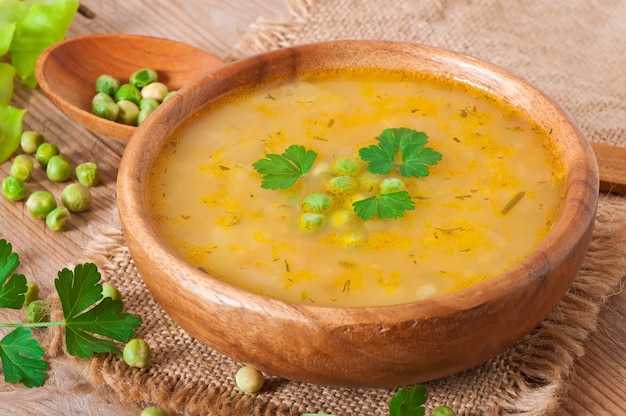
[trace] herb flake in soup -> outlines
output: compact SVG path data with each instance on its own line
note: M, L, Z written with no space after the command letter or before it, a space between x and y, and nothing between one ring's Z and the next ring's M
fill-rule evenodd
M443 295L469 287L506 270L528 255L551 229L565 191L564 167L548 134L513 108L482 91L454 81L416 74L370 70L343 70L314 74L221 99L187 121L172 137L159 158L149 182L149 203L159 234L190 263L237 287L283 300L317 305L366 306L403 303Z

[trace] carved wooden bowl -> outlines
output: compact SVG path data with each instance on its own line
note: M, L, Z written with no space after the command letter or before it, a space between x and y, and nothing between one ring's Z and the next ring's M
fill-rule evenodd
M238 361L252 364L268 373L290 379L335 386L396 386L424 382L476 366L502 352L533 330L564 296L581 265L591 237L598 196L598 176L596 160L588 143L569 117L553 101L525 82L494 66L452 52L411 44L376 41L341 41L288 48L266 53L226 65L185 87L139 128L126 150L120 167L118 181L118 202L122 225L134 261L148 288L172 319L197 339ZM287 79L322 67L327 68L358 67L381 67L424 72L454 78L488 91L522 110L541 127L550 131L566 165L567 189L563 210L554 227L539 247L520 263L487 281L455 293L427 300L391 306L352 308L321 307L283 302L244 291L205 274L183 260L160 239L149 219L145 185L156 158L174 129L216 97L231 93L235 89L253 87L270 77Z

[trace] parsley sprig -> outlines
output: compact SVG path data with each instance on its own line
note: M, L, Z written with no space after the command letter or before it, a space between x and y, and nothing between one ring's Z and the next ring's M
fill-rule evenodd
M265 158L256 162L252 165L259 173L263 175L262 187L266 189L287 189L294 185L296 181L307 173L311 168L318 154L312 150L307 150L304 146L294 145L290 145L282 155L276 154L267 154Z
M435 165L441 160L442 155L431 148L425 147L428 137L425 133L406 128L395 128L384 130L376 139L380 144L361 148L358 153L362 160L369 162L367 170L373 173L384 175L397 168L401 175L405 177L423 177L429 175L428 165Z
M65 342L67 351L70 355L86 359L97 353L106 353L123 354L116 346L116 342L125 342L132 338L135 330L141 323L141 318L130 313L122 312L123 305L121 301L107 297L103 298L99 271L94 263L83 263L75 266L73 271L66 268L60 271L54 283L63 310L63 320L54 322L18 323L0 323L0 327L11 327L16 328L0 340L0 357L6 382L20 382L29 387L41 387L45 379L45 372L48 368L47 362L43 360L44 350L30 328L46 326L63 326L65 331ZM0 308L20 309L23 305L27 288L25 275L14 273L20 263L18 254L12 251L12 246L5 239L0 239Z
M442 157L440 153L425 146L428 141L428 137L425 133L406 128L397 128L393 129L386 129L376 138L380 144L361 148L358 152L361 159L368 163L367 170L372 173L384 175L396 169L403 177L424 177L429 175L428 165L436 165ZM381 219L393 219L403 216L405 211L414 210L415 204L406 190L390 193L376 195L353 203L355 211L361 219L367 220L376 216Z

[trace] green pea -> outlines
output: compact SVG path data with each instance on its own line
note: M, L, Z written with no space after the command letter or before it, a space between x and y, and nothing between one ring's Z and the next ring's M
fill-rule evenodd
M355 180L351 176L345 175L332 177L327 184L327 190L332 193L338 195L345 194L352 191L356 188L357 184Z
M161 102L163 103L164 102L170 98L177 92L176 90L172 90L166 94Z
M92 200L92 196L89 188L79 183L73 183L66 186L61 193L61 199L65 207L66 207L72 212L82 212L87 210L91 206Z
M118 78L107 74L104 74L99 76L96 80L95 85L95 91L98 93L103 93L113 97L120 86L120 82Z
M162 408L158 406L149 406L151 407L144 408L141 413L140 416L169 416L168 412L166 411Z
M39 287L37 283L33 281L27 281L27 290L25 294L24 305L27 305L34 301L38 298L39 294Z
M140 110L146 109L150 109L152 110L156 109L159 105L160 104L158 100L154 98L149 98L151 97L145 98L145 97L140 100L139 107Z
M41 166L46 166L50 158L56 155L60 154L59 147L52 143L45 142L39 145L35 153L35 159Z
M104 284L102 286L102 294L103 298L108 297L118 300L122 300L122 296L121 293L118 288L112 285Z
M155 110L147 108L145 109L140 109L137 118L137 125L141 125L141 123Z
M26 312L26 318L27 322L31 323L42 322L48 322L50 318L49 304L45 301L41 300L34 300L27 305Z
M72 167L71 163L68 158L62 155L56 155L50 158L46 166L46 175L48 179L54 182L65 182L71 177L72 173Z
M299 218L299 227L304 230L309 231L317 231L321 229L325 224L326 218L323 214L307 212L302 214Z
M120 123L133 126L137 125L139 110L138 105L132 101L128 100L122 100L117 103L120 110L116 121Z
M114 122L117 118L120 110L119 107L112 97L104 93L97 93L92 100L92 114L97 116Z
M20 140L20 146L22 150L26 153L35 153L39 145L44 142L44 138L42 134L36 131L31 130L27 130L22 132Z
M20 154L15 157L12 163L10 170L10 175L23 181L26 182L30 180L32 175L33 169L33 160L28 156L24 154Z
M115 94L114 97L115 102L119 102L123 100L130 101L138 105L142 97L139 89L135 86L129 83L127 83L120 86L120 87Z
M383 194L397 192L404 190L405 188L404 182L400 178L386 178L381 182L379 186L380 188L380 192Z
M27 188L25 184L22 180L12 176L7 176L2 182L2 193L7 200L14 202L21 201L26 197L27 193Z
M320 193L314 193L307 196L304 200L302 206L303 211L308 212L318 213L322 213L326 211L330 208L332 201L330 197L324 194Z
M340 175L344 175L355 176L360 172L363 165L361 161L357 159L353 158L345 157L347 158L342 158L337 160L334 164L334 171Z
M439 406L433 410L432 416L456 416L456 413L450 408L446 406Z
M64 231L70 228L71 220L71 213L67 208L63 206L59 206L49 212L45 218L45 221L48 228L54 231Z
M94 162L86 162L78 165L75 169L75 173L78 180L81 184L88 187L92 187L98 185L100 181L99 169L98 165Z
M130 84L134 85L136 88L141 89L150 84L158 81L158 75L156 71L150 68L144 68L132 73L129 80Z
M141 339L131 339L125 346L123 352L123 359L129 366L139 368L144 368L148 366L151 358L151 350L149 344L145 341Z
M41 191L36 191L30 194L26 202L26 207L28 211L33 217L41 219L45 219L50 212L57 207L56 199L49 192L40 190Z
M238 388L244 392L249 393L255 393L261 390L264 384L264 379L263 375L260 371L253 367L249 365L245 365L240 368L236 374L236 384Z
M147 98L152 98L158 100L160 103L169 92L168 87L164 83L158 82L153 82L141 89L141 93L142 97Z

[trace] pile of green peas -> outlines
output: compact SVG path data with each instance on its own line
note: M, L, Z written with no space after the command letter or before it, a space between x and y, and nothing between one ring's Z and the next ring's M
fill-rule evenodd
M39 131L27 130L22 133L20 140L20 148L22 152L16 155L13 159L8 176L2 181L1 190L4 197L8 200L14 202L25 200L26 208L30 215L39 219L44 219L48 228L54 231L64 231L69 228L71 221L71 213L86 211L91 206L92 198L90 187L96 186L99 182L99 168L95 162L85 162L73 167L71 161L63 155L55 144L45 141L43 136ZM46 177L51 181L60 183L69 181L74 173L78 182L66 185L61 192L61 198L62 206L58 204L54 196L46 190L38 190L29 194L27 184L31 179L36 166L40 166L45 172Z
M96 116L127 125L134 126L140 125L153 110L176 92L169 90L166 84L159 82L157 71L150 68L142 68L133 73L127 83L123 83L117 78L111 75L103 74L98 77L95 82L95 95L92 100L92 113Z

